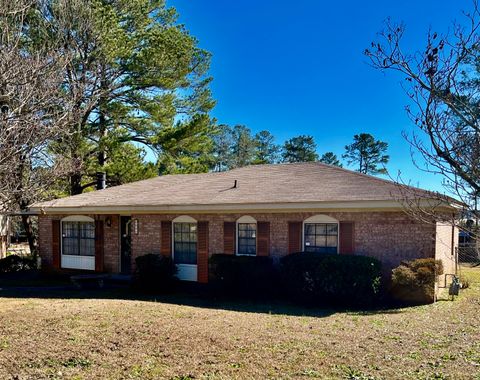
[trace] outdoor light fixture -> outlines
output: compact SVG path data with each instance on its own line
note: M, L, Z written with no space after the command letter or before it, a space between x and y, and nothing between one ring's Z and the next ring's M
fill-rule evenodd
M134 219L133 222L133 231L135 235L138 235L139 227L139 223L138 219Z
M112 221L111 217L108 217L105 219L105 223L107 227L111 227Z

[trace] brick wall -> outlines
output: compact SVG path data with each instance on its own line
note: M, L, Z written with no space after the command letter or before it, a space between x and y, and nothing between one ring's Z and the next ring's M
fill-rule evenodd
M444 269L444 273L455 274L456 270L456 247L458 247L458 236L459 232L457 227L452 228L452 224L439 222L436 226L436 239L435 258L442 261ZM445 286L445 276L440 276L439 284Z
M356 224L354 228L355 252L359 254L367 255L377 258L383 262L385 267L390 268L398 265L401 261L421 257L433 257L435 246L434 242L435 232L435 226L416 222L401 212L342 213L336 212L328 213L322 213L328 215L340 221L352 221ZM148 253L158 253L160 249L161 220L172 220L180 214L156 215L138 215L131 216L139 221L138 235L132 236L133 258ZM270 254L274 257L280 257L287 254L288 244L288 221L301 221L319 213L279 213L263 214L248 213L258 221L270 221ZM209 254L223 253L223 226L225 221L235 221L246 213L240 214L212 214L190 215L199 221L209 221Z
M404 212L326 212L322 214L328 215L340 221L347 221L354 222L354 235L355 253L374 257L382 261L385 271L395 267L402 261L422 257L433 257L435 253L435 240L436 226L427 224L421 224L409 218ZM288 221L302 221L311 216L318 214L311 212L302 213L268 213L208 214L190 215L198 221L209 221L209 254L223 253L223 226L225 221L235 221L243 215L250 215L258 221L270 221L270 255L276 258L286 255L288 250ZM149 253L160 253L161 221L172 220L181 214L151 215L134 214L131 219L138 219L138 235L132 233L132 265L136 257ZM119 218L115 216L110 216L112 223L111 227L105 226L105 271L119 272ZM40 251L44 264L51 264L51 222L53 218L59 219L63 216L39 216ZM99 217L105 220L105 215Z
M111 221L111 226L104 225L104 270L108 272L117 273L120 271L120 263L119 246L120 242L119 227L119 217L116 215L86 215L98 220L99 219L105 221L108 217ZM41 215L38 217L39 235L39 252L42 259L42 266L47 268L52 266L53 257L52 256L52 220L59 220L68 215Z

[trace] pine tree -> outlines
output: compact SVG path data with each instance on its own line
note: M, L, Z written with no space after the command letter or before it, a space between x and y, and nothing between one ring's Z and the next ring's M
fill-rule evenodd
M334 166L343 167L342 163L340 161L337 156L337 155L332 152L325 152L327 153L323 154L319 160L321 162L330 165Z
M208 114L214 105L209 88L211 79L208 75L210 54L198 47L197 41L177 20L178 16L175 9L166 6L164 0L48 0L40 3L36 12L32 12L29 22L29 38L33 45L50 43L52 47L74 58L64 73L65 97L81 94L81 101L77 102L73 111L80 116L80 122L70 126L70 136L67 140L59 141L52 149L62 161L66 159L71 163L70 194L77 194L96 183L98 174L86 171L89 161L96 160L98 173L103 177L115 156L113 152L123 144L134 143L152 150L164 158L171 157L182 166L190 164L185 156L177 157L180 152L193 152L198 142L208 138L213 128ZM197 159L191 164L203 171L205 166L197 165L202 159Z
M294 137L290 139L285 142L282 151L282 161L290 163L299 162L303 162L314 161L318 160L318 155L316 152L317 147L313 137L306 135L299 135L301 136Z
M387 170L384 166L389 162L389 155L385 154L388 148L388 143L377 140L370 134L362 133L354 136L354 141L352 144L345 146L346 153L342 157L346 159L349 165L357 165L357 171L366 174L386 174Z
M275 137L268 131L264 130L259 132L255 135L256 148L255 151L255 157L254 164L272 164L278 162L279 158L280 147L274 143Z

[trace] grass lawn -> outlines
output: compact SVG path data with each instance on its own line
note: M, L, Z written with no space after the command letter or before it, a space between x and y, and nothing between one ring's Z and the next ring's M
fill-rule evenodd
M371 312L338 312L326 310L303 309L281 304L258 304L216 302L190 296L163 297L156 300L136 300L123 297L126 290L96 291L86 294L75 291L22 294L6 290L0 291L0 379L157 379L296 378L393 379L480 379L480 268L462 270L470 277L470 287L454 302L444 300L432 305L411 308Z

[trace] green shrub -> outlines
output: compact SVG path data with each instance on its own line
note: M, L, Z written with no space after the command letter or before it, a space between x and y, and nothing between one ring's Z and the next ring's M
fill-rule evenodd
M381 265L379 261L373 258L365 256L311 253L301 252L282 257L280 269L282 282L286 291L293 299L312 304L334 304L348 306L365 306L372 305L378 297L380 289Z
M442 261L429 258L402 262L398 267L392 269L392 283L390 292L393 298L407 304L420 304L432 302L434 301L435 284L437 277L443 273L443 266Z
M36 261L33 257L28 256L24 257L16 255L10 255L0 260L0 273L9 273L25 271L29 270L33 270L37 268Z
M276 289L276 277L272 259L270 257L252 256L239 256L227 254L215 254L210 259L209 264L210 282L215 290L240 295L260 295L270 293Z
M148 254L136 258L136 268L134 280L134 286L138 289L148 292L160 292L172 290L174 284L176 281L175 275L177 271L175 264L171 258L156 254Z

